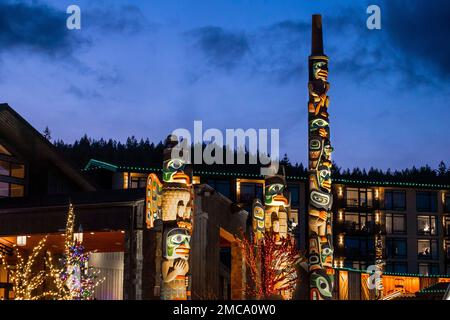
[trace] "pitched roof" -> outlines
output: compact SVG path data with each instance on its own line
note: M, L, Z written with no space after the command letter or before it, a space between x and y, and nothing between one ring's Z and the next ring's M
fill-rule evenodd
M50 162L62 172L76 185L80 187L81 191L94 191L95 187L84 177L82 173L78 170L44 137L22 117L7 104L0 104L0 137L15 150L27 159L40 160L45 160Z

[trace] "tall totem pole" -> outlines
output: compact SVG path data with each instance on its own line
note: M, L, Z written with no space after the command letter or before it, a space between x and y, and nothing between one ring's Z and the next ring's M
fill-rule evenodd
M192 231L193 196L192 179L192 167L181 158L172 158L173 150L179 147L177 138L172 135L167 138L162 170L163 184L155 174L150 174L147 181L146 210L146 220L148 228L153 228L156 220L162 220L162 252L161 275L161 300L185 300L190 299L190 287L189 266L190 242Z
M309 150L308 173L309 182L308 201L308 215L309 237L308 260L310 284L310 300L328 300L332 299L334 272L333 267L332 208L333 197L331 191L331 169L332 165L331 154L333 150L330 141L329 116L328 112L329 98L327 94L329 89L328 76L328 57L323 53L322 20L321 15L312 15L312 41L311 54L309 58L309 80L308 87L309 91L308 114L308 146Z

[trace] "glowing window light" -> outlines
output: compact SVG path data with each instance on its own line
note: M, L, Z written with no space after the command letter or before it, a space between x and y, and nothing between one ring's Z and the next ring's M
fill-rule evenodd
M17 242L16 242L18 246L25 246L27 242L27 237L25 236L17 236Z

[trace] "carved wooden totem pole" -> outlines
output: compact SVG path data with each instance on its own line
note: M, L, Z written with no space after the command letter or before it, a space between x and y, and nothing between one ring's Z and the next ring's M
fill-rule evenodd
M146 220L148 228L153 228L155 221L161 219L163 224L162 232L163 236L162 241L161 288L161 300L185 300L190 299L190 287L189 266L190 242L192 231L193 198L192 177L192 167L180 158L173 158L172 154L179 154L178 139L172 135L167 138L164 153L163 168L162 172L163 182L161 183L155 174L150 174L148 178L146 200L147 204L146 213Z
M323 51L322 28L322 20L320 15L312 15L312 50L309 59L309 73L308 132L309 153L308 170L309 185L308 198L308 215L309 237L308 260L310 284L310 300L332 300L333 282L334 273L333 268L332 208L333 197L331 191L331 169L332 165L331 154L333 150L330 141L329 116L328 112L329 98L327 94L329 89L328 76L328 58Z

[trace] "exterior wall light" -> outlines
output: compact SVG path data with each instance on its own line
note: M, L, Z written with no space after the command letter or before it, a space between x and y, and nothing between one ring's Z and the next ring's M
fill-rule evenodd
M25 236L17 236L17 240L16 242L18 246L25 246L27 242L27 237Z

